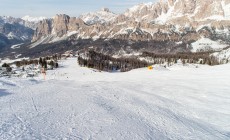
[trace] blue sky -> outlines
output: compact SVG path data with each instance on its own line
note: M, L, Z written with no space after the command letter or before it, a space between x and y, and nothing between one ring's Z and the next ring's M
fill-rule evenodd
M127 8L131 7L136 4L140 3L153 2L157 0L103 0L0 0L0 16L8 16L21 17L26 15L35 16L42 16L51 17L55 15L56 14L67 14L71 16L77 16L81 14L82 13L84 13L92 11L96 11L102 8L102 7L106 7L110 9L112 11L116 13L119 13L124 12Z

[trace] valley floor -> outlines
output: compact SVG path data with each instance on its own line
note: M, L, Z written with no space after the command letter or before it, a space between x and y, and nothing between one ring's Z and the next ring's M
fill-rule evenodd
M202 139L206 140L211 139L230 139L230 69L230 65L224 65L212 67L207 66L203 66L199 68L191 67L185 67L177 65L167 69L159 67L155 68L151 71L145 68L123 73L111 73L101 72L78 66L77 59L71 58L61 62L61 68L50 72L49 70L45 81L42 76L35 78L28 79L10 78L0 78L0 139L65 139L117 139L121 140L134 139L140 140L155 139Z

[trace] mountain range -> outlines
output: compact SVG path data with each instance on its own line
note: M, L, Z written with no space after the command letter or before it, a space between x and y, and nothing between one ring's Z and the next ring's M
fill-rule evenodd
M28 16L22 18L4 17L0 17L0 42L1 56L9 56L13 51L16 55L35 57L42 55L48 55L53 53L62 52L73 50L79 51L89 49L94 49L100 52L117 56L139 53L145 51L149 51L157 53L171 53L186 52L211 51L223 53L222 50L229 52L228 48L230 41L230 0L160 0L159 2L153 3L144 3L136 5L128 9L123 14L116 14L112 12L107 8L102 8L100 11L83 14L78 17L73 17L63 14L56 15L52 18L47 18L43 17L37 18L32 18ZM12 50L12 45L20 44L17 48Z

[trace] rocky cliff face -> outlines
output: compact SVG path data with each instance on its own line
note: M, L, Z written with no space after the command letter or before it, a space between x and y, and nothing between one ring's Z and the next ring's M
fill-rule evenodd
M80 29L78 28L84 28L85 24L83 20L79 18L73 17L69 17L68 15L62 14L61 15L57 15L52 19L46 19L42 21L39 22L34 35L33 40L34 41L35 41L43 37L46 37L50 35L52 36L61 37L69 32L76 31Z
M53 18L53 22L52 33L56 34L59 38L60 37L67 33L68 29L68 25L69 23L70 17L66 15L58 15Z
M51 20L47 19L44 20L39 22L36 29L34 34L33 39L35 42L38 38L39 39L44 36L46 36L50 34L51 34L52 29L52 25Z

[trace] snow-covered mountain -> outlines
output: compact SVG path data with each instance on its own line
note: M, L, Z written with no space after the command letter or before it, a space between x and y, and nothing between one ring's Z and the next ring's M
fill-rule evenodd
M9 16L0 16L0 25L2 25L6 23L10 24L14 24L16 23L22 25L26 27L31 28L35 30L37 28L37 24L38 22L48 18L44 17L35 17L25 16L21 18L17 18Z
M23 19L24 21L35 22L36 23L45 19L48 19L45 17L32 17L28 15L25 16L20 19Z
M174 0L167 0L163 1L163 0L162 1L155 3L144 3L140 4L128 9L125 13L126 16L134 18L140 21L145 20L150 22L153 21L156 23L165 24L169 24L173 23L180 24L184 25L184 24L197 21L203 21L214 20L218 21L223 20L230 20L230 1L228 0Z
M15 18L10 16L0 16L0 25L2 25L6 23L12 24L15 23L23 24L23 20L19 18Z
M26 15L28 16L25 16L21 18L23 21L24 26L31 28L34 30L36 30L38 22L42 21L43 20L48 19L45 17L33 17Z
M9 16L0 16L0 35L1 33L0 40L0 48L7 47L5 46L10 46L16 44L22 43L23 42L27 42L31 40L34 33L34 29L36 29L36 23L27 21L24 21L24 20L20 18L16 18Z
M94 12L87 13L80 16L81 19L86 23L90 25L97 23L101 23L102 24L112 22L117 16L118 15L112 12L107 8L102 8L101 10Z

